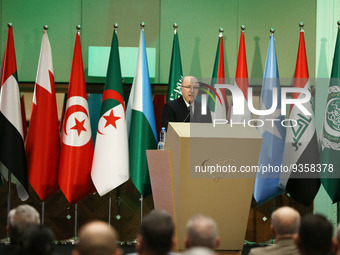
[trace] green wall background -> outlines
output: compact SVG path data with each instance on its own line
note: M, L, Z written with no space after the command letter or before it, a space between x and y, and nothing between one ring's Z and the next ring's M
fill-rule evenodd
M7 23L12 21L13 27L19 77L19 81L34 81L36 73L42 35L41 31L44 24L49 24L49 36L53 53L55 80L59 82L68 82L69 78L76 30L75 26L80 23L83 27L81 32L84 67L87 72L88 46L110 46L114 21L119 23L119 42L121 47L138 47L141 21L146 23L145 33L146 47L155 47L157 51L156 62L156 78L151 82L158 83L167 83L168 81L173 32L172 24L176 21L179 25L179 34L184 74L189 74L208 79L211 75L217 44L219 27L224 27L225 68L227 77L233 78L235 74L240 30L240 25L245 24L247 28L246 33L246 48L248 60L248 71L251 78L251 84L260 85L264 69L268 44L269 29L274 26L280 76L283 84L290 84L294 72L299 34L298 21L304 21L306 42L311 77L314 77L315 64L316 0L279 0L275 1L267 0L160 0L102 0L98 1L84 0L60 0L56 1L48 0L2 0L0 8L1 14L1 54L5 47L7 31ZM86 77L87 82L104 82L103 78Z

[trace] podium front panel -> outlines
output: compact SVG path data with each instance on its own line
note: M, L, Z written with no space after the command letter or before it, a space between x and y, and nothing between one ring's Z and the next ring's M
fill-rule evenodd
M178 240L178 246L180 250L184 250L185 230L186 224L190 217L196 214L203 214L212 217L216 222L218 226L221 239L221 243L217 250L242 250L244 241L250 207L255 177L255 173L242 178L217 177L213 174L208 177L199 178L191 172L197 166L201 166L209 162L209 165L217 164L222 165L233 165L238 168L242 165L257 165L261 143L261 139L256 130L247 128L243 130L246 133L245 136L241 129L236 131L241 135L234 137L229 136L232 132L229 127L219 127L215 130L211 124L193 124L171 123L168 128L166 144L166 149L171 150L172 160L172 168L174 199L176 219L176 228ZM190 125L203 125L204 132L200 134L195 133L195 137L190 137Z

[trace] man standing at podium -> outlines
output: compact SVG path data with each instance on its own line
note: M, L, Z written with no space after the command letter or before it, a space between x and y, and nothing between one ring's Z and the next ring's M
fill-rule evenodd
M162 113L162 127L165 127L167 129L169 122L194 122L211 123L212 121L210 111L211 110L207 109L206 114L202 116L201 109L201 103L196 101L195 100L198 94L199 86L199 82L195 77L191 76L184 76L181 87L182 96L176 99L165 104Z

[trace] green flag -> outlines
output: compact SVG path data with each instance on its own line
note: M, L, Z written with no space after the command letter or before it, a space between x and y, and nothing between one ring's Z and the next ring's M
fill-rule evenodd
M168 89L167 98L167 102L174 100L181 96L181 89L180 89L183 77L182 65L181 60L180 50L179 43L178 34L176 30L176 28L174 32L173 45L171 63L169 77Z
M211 87L216 88L215 84L224 84L225 82L225 76L224 59L223 40L223 36L222 31L220 31L215 59L213 69L211 81ZM222 89L217 89L216 91L218 96L222 99L220 104L219 102L217 105L211 97L209 97L208 104L211 111L212 117L214 119L229 119L227 118L228 108L228 104L226 96L226 92L224 88ZM210 92L213 93L213 91Z
M126 118L126 109L124 99L124 93L121 75L121 71L118 44L118 36L114 30L106 80L103 95L103 99L98 126L91 175L94 184L99 194L103 196L129 179L129 163L128 138Z
M340 105L340 35L339 33L340 29L339 27L337 37L335 48L331 76L330 84L328 92L328 96L324 121L321 139L321 150L320 161L322 169L321 174L321 181L325 189L334 203L340 200L340 150L340 111L339 113Z
M144 30L142 29L140 37L139 49L136 72L129 98L127 110L127 121L129 133L130 171L131 180L140 193L144 196L151 194L151 185L150 181L146 154L146 150L152 149L156 149L157 143L157 139L155 119L152 98L152 94L150 82L144 35Z

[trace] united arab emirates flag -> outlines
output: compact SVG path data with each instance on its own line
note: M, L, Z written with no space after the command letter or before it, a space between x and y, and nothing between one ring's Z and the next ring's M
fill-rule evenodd
M12 174L11 179L17 186L18 195L21 200L26 200L28 197L28 187L27 166L24 145L24 135L20 99L20 95L18 83L16 61L13 34L13 29L11 25L9 25L7 39L5 54L4 53L3 67L1 79L0 100L0 167L3 177L8 178L8 171Z
M103 96L103 100L101 110L101 116L98 125L98 127L91 174L93 182L98 192L101 196L104 195L129 179L129 159L128 140L126 120L126 111L124 99L124 94L121 73L120 61L118 47L118 40L116 32L114 30L110 56L105 86Z
M321 139L321 147L320 162L325 168L320 176L322 177L321 182L327 192L334 203L340 201L340 125L339 127L340 119L339 113L340 103L340 27L338 31L335 48L329 88L325 115Z
M157 139L156 128L150 83L144 35L144 31L142 28L140 36L139 50L137 64L137 68L130 94L128 103L127 116L127 120L129 132L130 174L132 181L140 193L144 196L151 194L151 187L147 161L146 152L147 149L155 149L157 145Z

